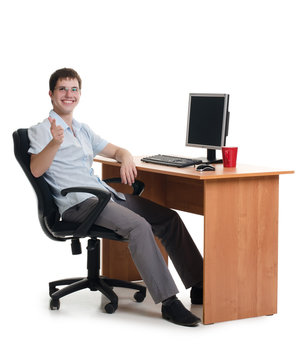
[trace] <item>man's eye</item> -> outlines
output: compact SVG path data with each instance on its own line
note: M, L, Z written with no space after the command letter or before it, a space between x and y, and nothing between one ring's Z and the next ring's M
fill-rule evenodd
M71 87L72 92L78 92L78 88L77 87L73 87L72 89Z

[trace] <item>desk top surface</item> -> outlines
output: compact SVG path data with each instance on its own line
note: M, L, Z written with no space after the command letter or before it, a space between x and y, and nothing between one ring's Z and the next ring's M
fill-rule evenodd
M146 163L141 161L142 156L136 156L134 160L137 170L162 174L190 178L200 180L198 179L204 180L245 177L268 176L272 176L284 174L291 174L295 172L293 170L273 169L265 167L251 165L237 164L237 168L224 168L222 164L213 164L215 171L197 171L194 166L183 168L179 168L168 166ZM120 166L120 164L114 160L100 156L96 156L94 161L115 166Z

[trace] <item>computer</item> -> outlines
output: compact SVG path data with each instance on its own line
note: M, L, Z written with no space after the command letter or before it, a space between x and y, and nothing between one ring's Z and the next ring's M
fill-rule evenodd
M229 94L203 94L191 93L189 96L188 115L186 137L186 146L206 148L207 150L207 156L199 158L191 159L165 155L157 155L143 158L140 160L147 162L172 166L179 167L184 167L203 163L208 164L222 162L222 159L216 159L216 151L222 148L226 143L226 138L228 134L229 122Z

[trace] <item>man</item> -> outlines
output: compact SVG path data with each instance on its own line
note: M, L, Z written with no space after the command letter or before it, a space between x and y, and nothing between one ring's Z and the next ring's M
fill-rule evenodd
M158 248L155 242L154 234L160 238L167 252L174 264L186 288L191 287L191 297L192 303L202 303L202 268L203 260L181 219L175 211L166 208L140 197L119 193L104 183L96 176L91 168L94 156L98 154L114 159L121 163L120 175L123 183L130 185L134 182L137 172L132 156L127 150L108 142L97 135L85 124L77 122L73 117L73 111L78 104L81 96L81 78L74 69L63 68L58 70L51 75L49 83L50 87L49 94L53 106L49 118L29 129L30 149L31 159L30 166L32 174L36 177L44 176L52 189L53 195L63 219L68 221L81 222L85 217L90 208L96 204L96 198L90 194L82 193L71 193L65 197L60 194L62 189L74 186L97 186L111 193L112 200L107 205L96 221L97 225L107 227L128 238L128 245L132 258L146 285L155 303L162 302L162 317L179 325L192 326L196 325L201 321L183 306L176 296L178 290Z

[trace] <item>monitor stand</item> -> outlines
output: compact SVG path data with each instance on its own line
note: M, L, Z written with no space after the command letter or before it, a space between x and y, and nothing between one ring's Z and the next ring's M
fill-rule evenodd
M214 149L207 149L207 157L199 157L198 159L202 161L205 164L216 164L223 163L223 160L221 159L217 159L216 156L216 150Z

